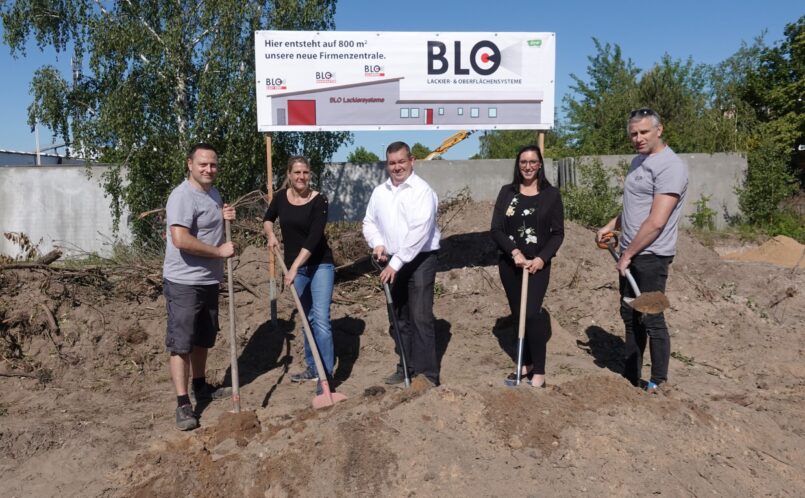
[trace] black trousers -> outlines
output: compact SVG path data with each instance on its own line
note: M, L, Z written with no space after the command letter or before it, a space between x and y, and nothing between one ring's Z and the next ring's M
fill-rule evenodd
M541 270L529 276L526 306L526 321L523 360L524 365L532 364L534 374L545 375L546 349L550 331L549 324L545 323L546 314L542 313L542 304L549 284L551 264L548 264ZM515 323L519 319L522 278L523 269L516 267L511 258L501 257L499 261L499 273Z
M625 304L621 298L620 312L625 328L625 341L626 345L624 375L633 385L638 386L641 377L644 353L647 342L649 343L651 360L651 381L657 384L667 381L671 347L670 338L663 314L642 314ZM661 291L665 292L669 269L674 256L658 256L651 254L637 255L632 261L629 268L641 292ZM620 277L620 293L622 297L636 297L626 278Z
M437 262L437 255L435 251L421 253L398 271L391 289L395 312L397 316L402 344L410 373L424 375L437 386L440 382L440 375L436 349L435 322L433 311L434 288ZM400 344L397 343L396 335L390 330L392 337L395 341L395 351L399 354ZM402 371L401 362L397 370Z

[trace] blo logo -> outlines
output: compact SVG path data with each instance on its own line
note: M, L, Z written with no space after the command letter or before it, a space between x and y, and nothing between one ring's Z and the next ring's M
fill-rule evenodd
M336 82L336 76L334 72L328 71L316 71L315 74L315 78L317 83L326 83L330 84Z
M266 78L265 83L266 81L266 89L270 90L285 89L287 88L285 84L285 80L282 78L275 77L277 78Z
M501 64L501 51L493 42L486 40L481 40L472 47L469 53L469 64L476 73L486 76L493 74ZM447 55L447 47L444 43L436 41L428 41L428 74L433 75L447 73L450 64ZM454 75L466 75L470 73L469 67L462 67L461 41L454 41L453 53Z
M381 77L385 76L384 66L379 65L376 64L372 65L365 65L364 68L365 77Z

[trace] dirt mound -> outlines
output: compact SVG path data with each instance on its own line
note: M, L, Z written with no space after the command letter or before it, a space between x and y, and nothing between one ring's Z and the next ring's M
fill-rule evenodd
M671 381L656 395L645 394L622 379L623 331L618 311L617 276L610 256L593 245L593 231L568 223L565 242L553 264L543 320L551 332L547 363L548 388L503 388L502 381L512 370L516 333L497 274L497 253L487 233L492 205L459 200L439 212L443 233L434 309L443 385L435 387L416 377L411 389L379 385L396 366L382 291L371 268L348 264L338 272L332 316L337 363L335 388L349 398L331 409L313 411L314 383L291 384L288 376L303 367L302 343L293 302L286 291L279 294L277 324L269 319L267 254L264 247L248 247L236 261L235 305L243 413L231 414L228 400L198 407L202 428L181 434L173 426L174 402L164 354L165 314L158 269L36 269L0 271L0 476L7 496L349 496L654 495L805 495L805 368L803 364L805 309L803 273L763 263L728 261L682 233L666 293L672 306L666 314L672 337ZM230 382L228 333L222 333L210 354L208 374L212 382ZM345 241L337 250L346 261L364 254L355 226L334 227ZM220 323L228 324L228 295L222 294Z
M760 246L749 250L729 253L723 256L726 259L740 261L765 262L781 266L792 268L796 267L801 268L805 268L805 246L793 239L785 236L779 235L769 240Z

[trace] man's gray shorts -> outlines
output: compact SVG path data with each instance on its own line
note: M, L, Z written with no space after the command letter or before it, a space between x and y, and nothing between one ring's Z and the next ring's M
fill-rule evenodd
M191 352L194 346L209 348L214 346L217 333L219 329L218 316L218 300L219 284L201 285L186 285L163 280L163 287L167 311L167 326L166 347L169 352L177 354L186 354Z

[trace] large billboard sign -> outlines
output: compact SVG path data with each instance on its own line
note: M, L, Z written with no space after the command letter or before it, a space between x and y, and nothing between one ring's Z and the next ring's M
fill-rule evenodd
M351 32L257 31L255 35L257 118L259 131L409 130L436 129L550 129L554 122L555 64L555 33L505 33Z

